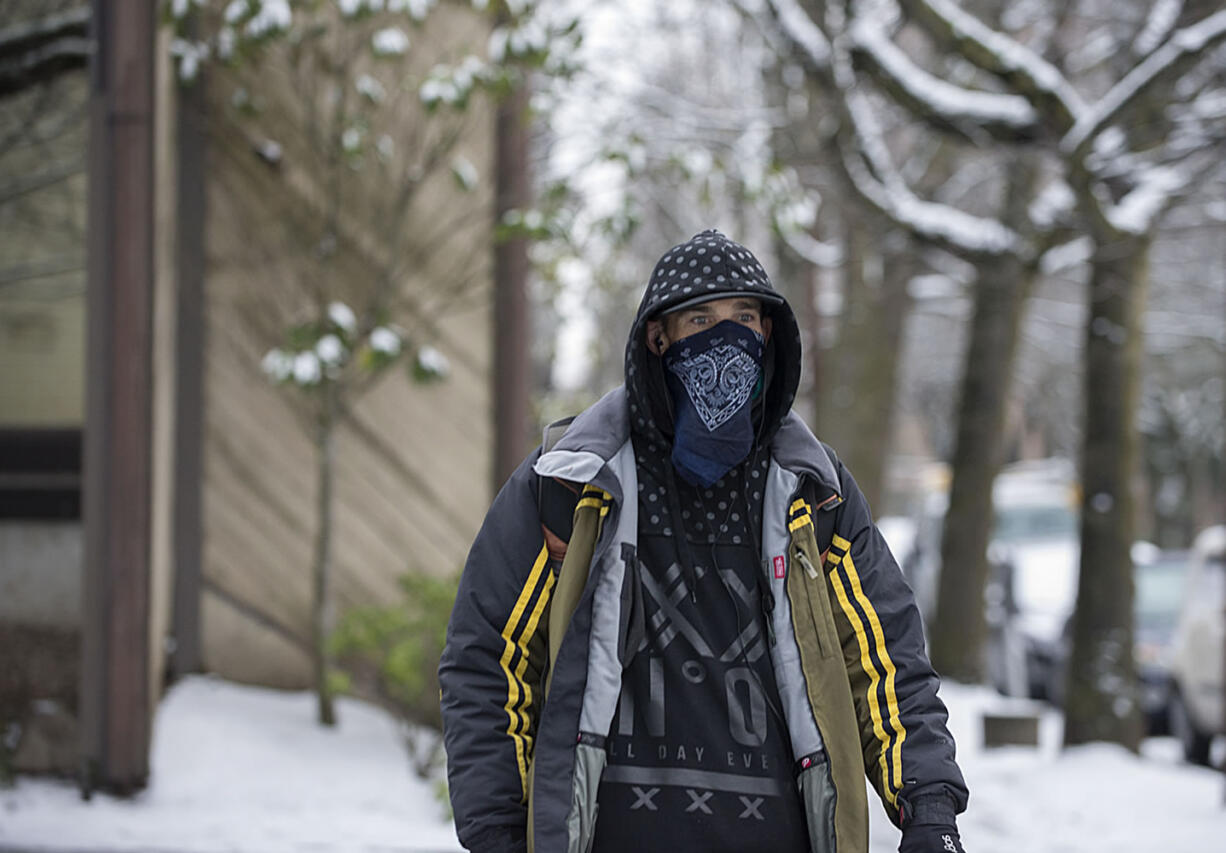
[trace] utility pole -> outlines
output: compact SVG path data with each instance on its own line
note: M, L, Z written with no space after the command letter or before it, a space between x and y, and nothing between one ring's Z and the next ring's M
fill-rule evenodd
M493 485L496 492L515 469L529 447L529 363L528 356L529 318L527 294L529 268L527 236L517 235L500 238L495 235L493 282L495 292L493 324L494 352L492 375L494 406L494 441ZM507 212L526 210L531 202L531 185L528 158L529 77L526 68L513 89L500 101L495 122L496 191L494 228L499 229Z
M118 3L94 0L92 10L94 43L89 111L88 328L84 477L85 566L82 624L81 743L82 754L81 785L86 796L96 787L127 795L144 786L147 777L152 707L150 663L150 581L152 397L152 314L154 267L154 51L157 3L151 0Z

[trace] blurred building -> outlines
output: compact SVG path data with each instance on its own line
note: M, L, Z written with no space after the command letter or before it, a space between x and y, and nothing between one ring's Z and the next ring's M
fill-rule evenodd
M304 94L289 77L262 86L258 119L239 108L242 70L219 69L185 87L174 78L167 31L159 31L153 53L147 195L126 182L125 139L87 151L92 106L96 137L106 87L126 84L77 69L4 99L4 132L24 119L39 131L0 151L1 186L56 165L69 177L0 200L0 745L0 770L76 773L123 737L148 738L148 719L123 726L135 706L107 704L115 685L135 684L151 715L167 676L202 669L230 679L292 689L311 683L310 571L316 523L316 462L310 419L293 390L274 387L261 370L261 358L312 303L309 272L322 258L296 248L287 224L327 195L291 122L278 139L276 122L302 108ZM489 315L491 225L489 188L457 194L455 177L447 169L421 183L404 228L388 235L359 227L328 261L337 278L332 297L359 302L392 253L415 252L404 286L403 323L444 355L452 367L446 381L420 385L403 369L391 370L358 398L337 434L333 584L334 608L398 600L400 574L457 572L489 498L491 430ZM481 50L490 35L485 17L462 14L433 16L405 60L419 75L443 57ZM484 177L493 173L493 108L477 105L457 124L455 148ZM410 140L428 121L417 96L398 97L391 166L412 170ZM87 272L86 210L92 203L96 223L106 219L106 248L87 259L112 268ZM358 168L346 206L379 189L372 169ZM464 292L424 317L417 293ZM81 518L90 512L117 525L86 536ZM123 331L132 311L148 311L135 337ZM149 247L127 251L145 228ZM117 654L134 641L146 655ZM132 269L148 271L146 283L130 278Z

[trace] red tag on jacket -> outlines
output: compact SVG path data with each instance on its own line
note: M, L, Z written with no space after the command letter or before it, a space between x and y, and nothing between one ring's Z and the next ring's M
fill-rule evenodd
M785 576L785 558L781 555L773 557L774 575L775 579L783 579Z

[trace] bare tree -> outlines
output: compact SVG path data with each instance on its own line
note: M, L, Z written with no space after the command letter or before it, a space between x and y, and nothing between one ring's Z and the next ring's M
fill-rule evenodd
M921 70L888 37L901 21L887 9L861 9L862 15L849 18L841 4L828 4L820 23L791 0L770 3L776 23L802 55L808 73L821 83L840 119L837 153L848 187L875 211L922 242L953 253L969 262L977 277L972 289L975 306L962 380L946 535L942 538L942 565L960 568L942 573L938 612L932 634L934 660L945 673L972 681L983 677L982 646L986 631L982 602L987 570L985 553L991 521L991 503L984 500L1001 459L1005 407L1024 298L1036 274L1038 259L1058 236L1060 220L1049 208L1033 205L1036 167L1024 153L1013 153L1013 164L1005 169L1004 189L993 187L982 158L964 157L969 164L933 183L947 193L960 182L973 188L976 196L1002 199L996 218L985 217L950 204L925 201L916 194L906 175L916 170L898 166L897 142L888 145L879 101L870 98L861 80L886 79L881 87L909 111L925 112L925 98L935 92L946 109L936 114L933 124L940 133L964 141L968 134L994 134L1016 145L1033 135L1018 118L1018 105L997 95L959 104L949 85ZM972 211L983 206L979 197L956 199ZM910 147L920 154L933 142Z
M859 84L858 66L913 115L935 129L963 135L979 149L991 151L1001 142L1037 147L1059 172L1050 185L1075 204L1076 222L1093 240L1086 335L1087 406L1082 478L1084 493L1080 598L1075 623L1067 743L1100 737L1135 745L1138 731L1132 697L1130 546L1133 520L1132 477L1136 462L1134 416L1139 354L1138 310L1143 303L1147 252L1159 217L1211 165L1222 130L1189 110L1177 87L1226 36L1226 12L1162 28L1132 70L1109 83L1106 93L1088 103L1059 68L1020 40L990 26L948 0L904 0L900 3L827 4L821 25L793 0L771 0L770 6L793 41L806 49L813 73L824 76L841 105L848 131L843 162L861 196L933 243L963 254L1033 263L1053 244L1067 215L1053 217L1038 204L1026 205L1027 231L1001 217L984 217L917 197L894 165L893 153L877 131L874 110ZM919 65L893 41L893 32L905 20L914 23L941 51L997 81L1006 92L948 82ZM1141 111L1156 116L1159 104L1192 126L1176 134L1177 117L1147 128L1146 146L1133 151L1123 127ZM970 639L978 637L980 573L972 569L963 579L971 593L957 619L969 619ZM945 562L945 575L963 572L967 565ZM981 561L976 542L971 564Z

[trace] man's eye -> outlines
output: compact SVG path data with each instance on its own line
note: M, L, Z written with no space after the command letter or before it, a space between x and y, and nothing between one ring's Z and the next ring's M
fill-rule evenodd
M741 315L740 320L741 323L753 323L757 321L757 316L751 313L746 313Z

